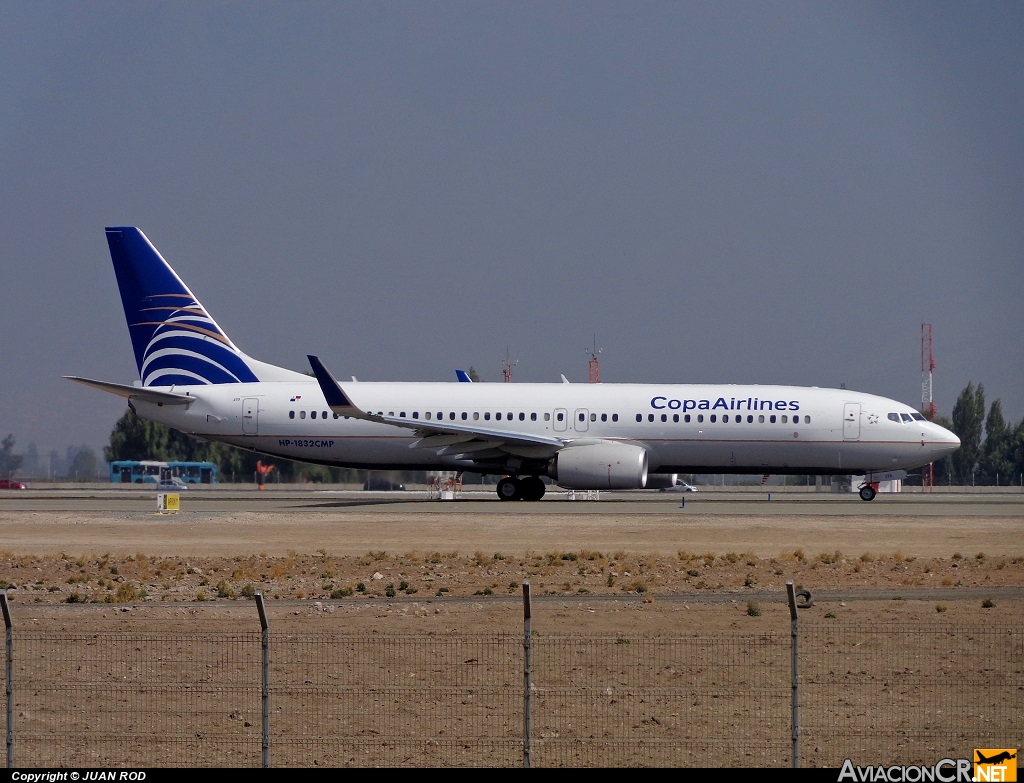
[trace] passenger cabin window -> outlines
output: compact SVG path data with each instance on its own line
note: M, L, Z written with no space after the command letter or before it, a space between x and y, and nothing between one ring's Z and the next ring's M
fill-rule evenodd
M300 411L300 416L299 414L300 419L305 419L306 417L306 411Z
M294 419L295 417L295 411L293 410L291 411L289 411L289 417L290 419Z

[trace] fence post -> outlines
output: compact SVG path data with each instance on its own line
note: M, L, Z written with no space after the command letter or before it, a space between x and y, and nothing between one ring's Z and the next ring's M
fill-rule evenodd
M798 616L794 584L792 580L788 580L786 584L791 621L791 704L792 714L791 718L792 728L792 768L799 768L799 701L798 668Z
M262 669L261 673L262 735L262 768L269 768L269 755L270 751L269 740L270 735L269 714L269 628L262 593L257 591L254 595L257 606L261 627Z
M530 589L530 582L525 579L522 586L523 592L524 626L524 681L523 704L523 764L525 768L531 768L531 696L532 652L531 648L532 636Z
M6 713L5 721L6 729L6 765L9 769L14 767L14 752L13 705L14 701L13 684L13 626L6 589L0 592L0 608L2 612L5 628L5 665Z

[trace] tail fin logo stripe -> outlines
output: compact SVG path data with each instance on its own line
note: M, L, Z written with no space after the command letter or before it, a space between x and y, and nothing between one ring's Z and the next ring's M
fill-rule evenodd
M256 363L238 349L141 231L134 227L107 228L107 239L135 352L136 361L143 384L148 386L221 384L258 381Z
M173 326L179 329L200 334L230 346L230 341L227 340L224 335L203 327L195 326L178 321L143 321L131 325L132 327L145 326L154 326L158 328ZM150 344L161 338L160 335L155 335Z

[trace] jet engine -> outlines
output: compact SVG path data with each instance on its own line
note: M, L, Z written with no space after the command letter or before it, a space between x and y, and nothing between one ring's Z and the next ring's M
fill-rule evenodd
M648 467L648 456L646 450L634 444L598 441L590 444L569 446L560 450L548 466L548 475L561 486L570 489L637 489L647 487Z

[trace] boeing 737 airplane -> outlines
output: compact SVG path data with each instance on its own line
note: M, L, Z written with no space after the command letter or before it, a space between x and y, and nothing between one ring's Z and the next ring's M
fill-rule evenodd
M316 356L308 356L315 377L255 360L238 349L138 227L112 227L106 234L141 380L129 385L68 376L72 380L125 397L135 413L196 437L293 460L363 469L446 470L501 475L496 494L503 500L539 500L545 492L544 476L567 490L671 488L678 473L865 475L859 496L872 501L880 481L940 459L959 448L959 438L907 405L873 395L841 389L755 385L724 385L413 382L339 382Z

